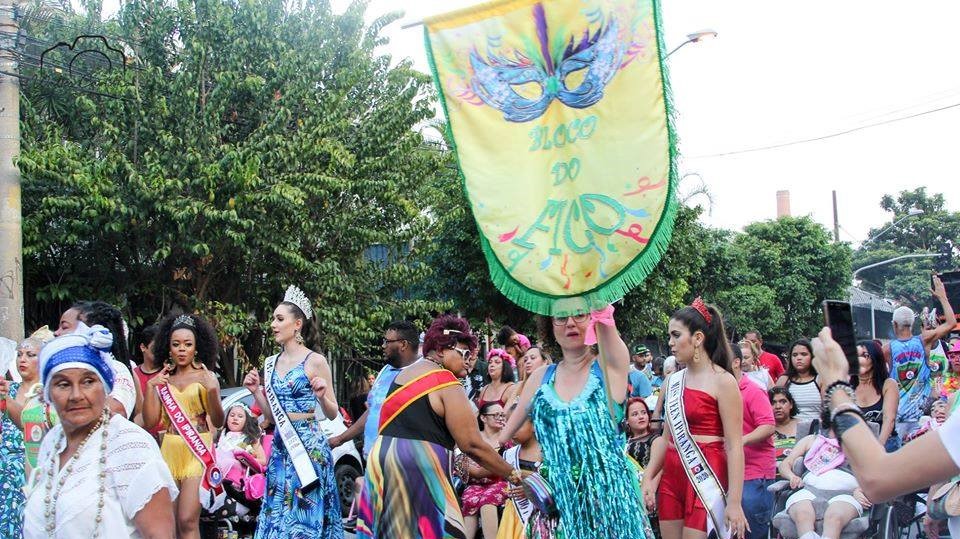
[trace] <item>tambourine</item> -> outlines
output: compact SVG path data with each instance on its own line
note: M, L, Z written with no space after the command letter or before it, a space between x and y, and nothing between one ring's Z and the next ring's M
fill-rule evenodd
M521 485L525 495L539 512L549 517L554 517L559 515L559 510L553 493L552 488L543 476L537 473L532 473L525 476Z

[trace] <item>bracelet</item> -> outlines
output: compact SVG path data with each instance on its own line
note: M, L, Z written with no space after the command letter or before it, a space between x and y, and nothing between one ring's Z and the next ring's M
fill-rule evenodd
M859 424L863 421L863 417L859 411L859 410L848 409L846 410L842 410L837 413L832 426L833 430L838 442L842 443L842 437L845 432Z
M839 390L844 391L852 401L856 401L854 390L850 383L842 380L837 380L828 386L824 395L824 402L825 408L829 408L834 394Z
M860 407L854 403L842 403L832 410L829 419L829 424L832 425L838 415L843 413L850 412L862 416L862 411Z

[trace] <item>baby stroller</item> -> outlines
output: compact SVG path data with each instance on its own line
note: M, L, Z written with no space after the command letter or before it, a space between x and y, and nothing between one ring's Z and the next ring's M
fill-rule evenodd
M879 503L863 510L862 516L853 518L844 526L838 539L849 539L871 537L898 537L897 529L889 530L887 528L891 522L896 522L896 518L890 516L894 509L890 503ZM775 494L775 506L770 535L774 538L778 535L784 539L797 539L799 534L795 523L786 510L787 499L798 490L790 490L790 481L780 480L771 485L767 489ZM812 501L816 517L815 531L821 535L823 531L823 519L829 503L819 498ZM820 420L800 422L797 429L797 437L798 443L804 436L820 433ZM807 471L803 459L797 459L794 463L793 472L802 478ZM879 426L874 423L868 423L875 434L879 432ZM831 493L826 495L833 497Z
M226 496L222 506L211 512L204 511L201 515L201 535L205 538L216 538L222 536L220 531L236 532L235 537L253 537L266 485L265 470L250 452L239 450L228 451L217 450L217 462L224 474L223 486Z

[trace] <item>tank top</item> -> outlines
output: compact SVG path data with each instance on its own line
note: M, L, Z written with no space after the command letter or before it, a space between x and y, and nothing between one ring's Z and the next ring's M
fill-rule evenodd
M207 389L199 382L191 382L182 391L172 384L168 384L171 392L190 421L199 432L209 432L206 420L207 400ZM179 435L169 418L165 408L161 407L162 413L160 423L167 434Z
M883 421L883 404L884 400L881 393L879 400L870 406L861 407L861 409L864 420L882 425Z
M891 361L891 377L897 382L900 397L897 421L902 422L918 421L922 415L922 409L929 386L931 371L927 363L925 350L920 336L914 336L905 340L898 339L890 341Z
M683 393L683 402L689 430L691 435L716 436L722 437L724 434L722 420L719 409L719 404L716 398L704 391L684 386Z
M812 420L820 417L822 408L822 399L820 389L816 379L802 383L787 381L787 388L793 397L797 404L798 412L797 419L802 420Z
M428 394L424 394L414 401L396 416L384 429L381 434L385 436L407 439L427 441L444 447L452 451L455 446L455 442L442 417L436 414L429 402ZM388 397L398 390L402 385L395 381L389 386Z
M42 396L39 391L35 394L30 396L24 404L21 414L21 421L23 425L25 455L30 469L37 467L40 448L43 437L53 426L59 423L57 414L51 405L43 401Z
M561 399L554 388L555 364L548 367L530 405L530 414L546 465L565 536L580 539L624 538L645 539L646 513L642 506L637 477L625 454L625 437L611 418L608 408L603 374L596 360L590 367L588 379L580 394L568 401ZM623 405L614 405L617 421L623 420Z
M509 390L511 386L507 386L503 391L503 392L497 400L483 400L479 395L482 395L484 392L482 388L480 392L476 403L478 409L482 408L487 404L492 403L496 403L502 407L506 408L506 403L504 399L505 394Z

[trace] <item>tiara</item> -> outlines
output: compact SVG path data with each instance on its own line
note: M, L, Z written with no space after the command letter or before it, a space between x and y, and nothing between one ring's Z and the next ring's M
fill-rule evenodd
M712 316L702 298L698 296L697 298L692 301L691 307L698 311L704 319L708 325L712 322Z
M196 327L194 319L189 315L184 314L180 315L174 320L173 327L180 326L187 326L192 328Z
M291 284L286 291L283 301L286 302L291 303L300 309L308 320L312 318L312 308L310 300L307 297L299 288Z

